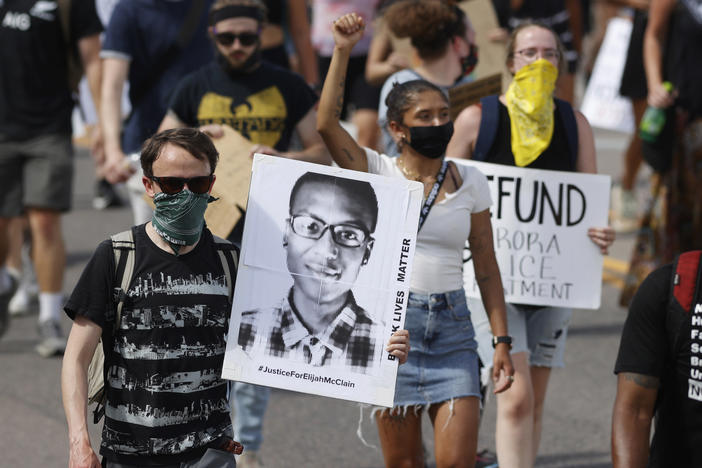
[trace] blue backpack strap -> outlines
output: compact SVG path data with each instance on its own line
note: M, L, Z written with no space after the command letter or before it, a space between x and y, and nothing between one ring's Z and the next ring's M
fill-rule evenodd
M565 129L571 160L572 166L575 170L577 163L579 143L577 124L574 111L571 105L566 101L554 97L555 104Z
M473 154L472 159L478 161L485 161L492 146L496 136L499 124L499 99L498 95L492 95L481 98L480 102L482 110L479 131Z

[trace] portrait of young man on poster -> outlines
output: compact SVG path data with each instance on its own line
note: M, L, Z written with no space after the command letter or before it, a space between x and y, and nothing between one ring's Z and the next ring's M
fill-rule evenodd
M282 246L285 252L285 261L293 283L286 296L273 305L242 312L237 344L249 355L275 357L319 367L328 366L341 366L353 372L368 373L379 363L383 343L380 339L383 325L357 303L352 289L361 270L371 258L375 241L373 236L378 220L378 200L374 188L369 182L311 172L307 172L297 179L290 193L288 215L285 220Z

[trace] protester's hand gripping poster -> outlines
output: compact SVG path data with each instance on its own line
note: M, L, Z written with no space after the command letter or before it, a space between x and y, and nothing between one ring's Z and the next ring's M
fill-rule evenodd
M610 176L523 168L470 161L459 160L455 162L476 166L487 177L492 201L491 218L495 251L507 302L523 304L596 309L600 307L602 278L603 256L587 235L588 228L607 226L610 186ZM469 247L464 253L464 284L468 296L479 298L480 293L476 282Z
M398 361L384 350L392 332L403 328L423 188L421 183L256 154L254 160L223 374L224 378L319 395L392 407Z

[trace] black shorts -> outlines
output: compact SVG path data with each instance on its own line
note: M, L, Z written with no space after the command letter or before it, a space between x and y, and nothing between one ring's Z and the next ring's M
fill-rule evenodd
M349 62L344 93L344 106L342 112L342 118L349 119L348 110L365 109L369 109L377 111L380 97L381 87L370 85L365 78L365 70L367 55L351 57ZM321 81L323 83L326 78L327 72L331 61L331 57L319 57L318 62Z
M643 47L644 35L648 19L648 12L645 10L635 10L633 21L633 26L626 59L620 86L620 95L633 99L643 99L647 97L647 84L643 60Z

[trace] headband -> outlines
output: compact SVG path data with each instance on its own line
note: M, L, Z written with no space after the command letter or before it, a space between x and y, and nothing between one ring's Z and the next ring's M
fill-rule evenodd
M209 25L213 26L218 22L231 18L238 17L248 17L256 20L260 23L264 21L264 13L262 9L255 6L233 5L229 5L210 12L209 17Z

